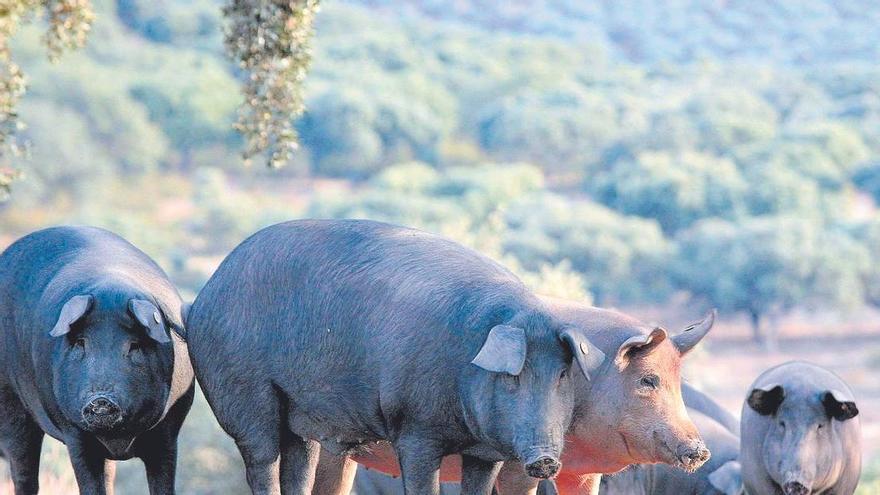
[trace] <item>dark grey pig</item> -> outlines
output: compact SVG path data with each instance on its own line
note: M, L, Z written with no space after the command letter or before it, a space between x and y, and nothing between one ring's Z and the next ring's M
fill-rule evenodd
M666 464L634 465L617 474L603 477L600 494L605 495L738 495L742 493L741 467L738 460L739 452L739 438L719 421L690 407L687 399L699 398L700 405L717 404L683 383L683 395L688 406L688 412L712 454L710 459L692 474ZM718 406L718 411L722 412L721 419L727 421L731 415Z
M112 493L113 463L108 461L140 457L145 465L151 495L174 493L177 435L193 398L193 376L183 341L169 330L182 331L181 298L164 273L149 257L115 234L99 229L83 227L58 227L35 232L13 243L0 257L0 449L9 461L16 495L37 493L40 448L45 432L67 445L81 494Z
M861 466L861 444L858 411L851 389L836 375L818 366L803 362L789 362L768 370L758 377L751 387L742 410L741 458L744 484L748 493L764 495L805 495L809 494L850 495L855 491L859 479Z
M234 438L245 461L248 481L254 493L271 493L310 494L320 445L336 454L349 453L381 439L392 442L400 458L406 494L436 494L439 490L439 467L444 454L463 454L463 493L489 493L502 460L519 458L532 477L548 478L558 473L564 433L569 425L573 407L571 362L587 374L602 364L604 357L576 328L562 324L509 271L480 254L433 234L371 221L292 221L264 229L243 242L226 258L195 301L188 320L188 346L198 379L222 427Z

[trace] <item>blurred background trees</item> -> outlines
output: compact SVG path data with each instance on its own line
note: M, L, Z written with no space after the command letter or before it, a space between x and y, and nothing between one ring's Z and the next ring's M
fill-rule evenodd
M17 62L13 58L10 47L10 40L23 22L27 22L36 16L44 17L48 26L42 38L50 59L57 59L65 49L82 47L91 26L93 15L90 0L8 0L0 8L0 202L7 197L11 183L19 174L10 162L11 158L22 155L25 144L18 139L16 134L23 125L18 117L17 105L25 91L27 79Z
M91 16L86 2L23 2L6 16L6 33L21 25L8 48L29 78L29 93L15 110L30 126L19 135L32 143L31 158L13 163L27 178L14 184L12 203L0 207L0 219L10 235L53 219L100 218L100 204L118 204L120 191L137 198L135 185L161 190L148 204L173 196L187 218L183 228L199 239L194 246L157 254L173 258L193 291L205 276L191 266L193 256L215 257L260 224L297 215L367 216L470 236L494 237L492 250L529 274L564 269L599 304L659 304L682 296L744 314L761 334L767 317L798 308L846 308L877 299L872 263L857 262L876 248L871 222L880 193L880 108L873 47L854 41L830 44L831 32L880 35L872 16L821 0L799 13L749 6L697 9L693 0L678 0L660 9L630 9L608 0L589 8L562 0L549 1L536 16L503 6L464 1L445 10L428 1L381 2L350 0L326 5L318 16L314 0L281 4L242 0L222 5L216 0L97 0L89 44L55 64L48 63L44 48L80 44ZM235 157L240 149L291 166L275 173L240 167ZM37 5L48 6L49 21L71 26L68 34L27 21L25 6L38 14ZM848 264L833 263L832 249L856 252ZM821 279L825 296L810 294L800 285ZM802 244L824 243L824 251L808 252ZM289 155L297 133L303 150ZM303 80L311 49L315 56L307 79ZM246 106L237 90L245 79Z
M779 320L792 313L818 315L880 305L880 222L880 69L880 8L863 2L834 0L705 3L699 0L652 2L552 0L524 9L521 2L410 0L342 0L317 4L304 0L272 8L266 28L282 35L261 48L252 8L268 2L205 0L94 0L88 43L53 65L46 57L46 5L88 6L70 2L11 2L29 8L0 13L0 36L28 81L28 94L19 100L22 79L6 79L0 111L28 124L18 135L31 143L30 158L0 161L0 190L19 172L23 178L11 183L11 200L0 205L0 247L30 230L56 223L91 223L117 230L156 258L191 299L229 249L260 227L295 217L365 217L402 223L442 233L501 260L537 291L656 314L659 309L686 306L690 317L714 305L728 318L752 327L755 339L773 345ZM202 469L185 481L187 493L217 493L218 473L239 473L225 445L206 430L183 441ZM289 164L281 170L241 167L240 153ZM242 108L241 82L258 105ZM304 43L313 14L314 40ZM302 148L289 154L297 134Z

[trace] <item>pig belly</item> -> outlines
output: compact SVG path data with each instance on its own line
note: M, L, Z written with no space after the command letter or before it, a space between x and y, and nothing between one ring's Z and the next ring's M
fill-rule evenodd
M352 455L352 459L367 468L373 470L396 477L401 475L400 469L397 457L390 443L386 442L378 442L380 443L371 445L369 453L363 453ZM461 458L457 455L452 455L444 458L441 465L440 477L442 482L460 482L461 464Z

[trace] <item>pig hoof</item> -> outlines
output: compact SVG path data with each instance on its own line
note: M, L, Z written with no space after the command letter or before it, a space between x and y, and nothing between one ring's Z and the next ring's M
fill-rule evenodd
M810 491L807 487L802 484L798 482L789 482L784 484L783 491L785 495L808 495Z
M542 479L548 479L553 477L561 470L561 463L553 458L547 457L542 457L537 460L525 466L527 474L531 477Z

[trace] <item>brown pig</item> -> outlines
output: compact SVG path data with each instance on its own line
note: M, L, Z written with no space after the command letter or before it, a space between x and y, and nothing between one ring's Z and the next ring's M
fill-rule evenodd
M575 385L577 396L573 422L567 434L562 469L555 481L560 493L590 493L598 490L599 474L617 472L632 464L665 463L693 472L709 459L710 454L688 414L682 399L681 384L681 360L710 330L714 321L714 311L703 320L686 328L682 333L672 336L664 329L650 326L622 313L565 300L544 298L544 302L556 317L580 328L593 343L609 357L589 380L579 376ZM365 452L356 452L346 458L323 454L313 494L349 494L357 462L371 469L396 476L400 474L396 456L388 444L378 443ZM497 487L502 495L534 493L538 480L522 476L523 468L507 462L498 477ZM440 475L443 481L458 481L460 457L450 456L444 460Z

